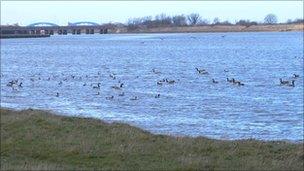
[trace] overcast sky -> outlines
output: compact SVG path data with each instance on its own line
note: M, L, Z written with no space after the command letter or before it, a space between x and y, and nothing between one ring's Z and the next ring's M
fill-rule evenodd
M36 22L50 22L62 25L67 25L68 22L89 21L100 23L115 22L127 22L128 18L147 16L154 16L160 13L165 13L169 15L182 14L199 13L202 17L212 21L214 17L219 17L221 21L226 20L233 22L240 19L248 19L258 21L262 21L265 15L272 13L276 14L279 22L284 22L288 19L303 18L303 1L270 1L266 2L250 1L217 1L213 2L209 1L205 2L199 1L144 1L116 1L112 2L108 1L59 1L28 1L24 2L20 1L1 1L1 24L9 24L18 23L21 25L27 25Z

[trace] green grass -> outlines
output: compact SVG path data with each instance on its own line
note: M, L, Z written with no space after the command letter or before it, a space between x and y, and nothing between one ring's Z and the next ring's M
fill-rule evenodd
M301 170L303 167L304 156L303 147L303 143L297 144L276 141L270 142L251 140L227 141L209 139L201 137L197 138L183 137L176 137L161 135L154 135L141 129L124 124L115 123L111 124L99 120L73 117L58 116L45 111L33 110L14 111L5 109L1 109L1 170L7 170L11 169L48 170L71 169L84 169L127 170L139 169L152 170L188 170L203 169L212 170L227 169L276 170Z

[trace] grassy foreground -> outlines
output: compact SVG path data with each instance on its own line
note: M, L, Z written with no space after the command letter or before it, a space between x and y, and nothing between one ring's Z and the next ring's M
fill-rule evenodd
M204 138L176 137L160 135L155 135L137 128L124 124L115 123L109 124L99 120L71 117L57 116L45 111L33 110L14 111L5 109L1 109L1 170L18 169L42 170L77 169L116 169L124 170L128 169L163 170L190 170L199 169L216 170L220 169L229 170L241 169L262 170L302 170L304 158L303 143L299 144L295 144L284 142L265 142L253 140L228 141L214 140Z

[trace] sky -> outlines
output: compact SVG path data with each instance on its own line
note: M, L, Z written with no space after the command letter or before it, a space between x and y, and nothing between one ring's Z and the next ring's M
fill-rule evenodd
M277 16L279 22L284 22L288 19L303 18L303 1L269 1L265 2L257 1L187 1L108 1L5 1L1 0L1 25L18 23L20 25L28 25L37 22L48 22L55 23L59 25L66 25L70 22L89 21L98 23L119 22L126 23L129 18L148 16L154 16L161 13L165 13L169 15L199 13L203 18L211 21L216 17L220 18L222 21L227 20L231 22L241 19L248 19L256 21L262 21L266 14L272 13Z

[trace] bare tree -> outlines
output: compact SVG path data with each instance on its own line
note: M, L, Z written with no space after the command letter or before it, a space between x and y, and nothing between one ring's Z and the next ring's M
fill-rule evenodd
M171 17L166 15L166 14L163 13L155 16L155 21L156 25L161 26L166 26L172 24Z
M252 21L248 20L240 20L238 21L234 24L239 25L249 27L253 25L257 25L257 22Z
M190 24L191 25L195 25L199 22L201 17L200 16L198 13L193 13L189 15L187 16L189 17L187 17Z
M220 20L217 16L215 19L214 17L213 24L215 24L215 25L220 23Z
M277 23L277 19L276 15L272 14L269 14L265 16L264 21L265 24L273 24Z
M209 23L209 20L205 19L201 19L198 23L198 25L209 25L210 21Z
M176 26L182 26L187 25L186 17L183 15L175 15L177 16L173 16L172 19L172 23Z

